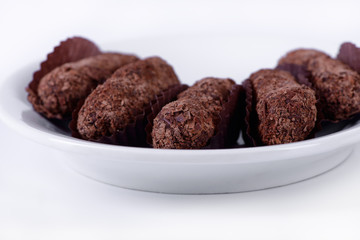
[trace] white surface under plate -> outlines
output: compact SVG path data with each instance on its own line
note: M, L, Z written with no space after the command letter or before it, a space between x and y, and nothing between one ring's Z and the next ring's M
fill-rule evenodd
M116 146L90 142L73 138L53 125L36 113L26 99L25 88L39 64L35 64L20 68L0 86L0 118L10 127L26 137L47 146L57 154L62 154L65 161L78 172L96 180L125 188L166 193L195 194L225 193L257 190L280 186L300 181L318 175L335 167L345 160L352 152L356 143L360 140L360 127L357 123L347 126L343 130L313 139L289 144L251 148L212 150L164 150ZM218 38L198 37L176 38L166 38L150 39L106 44L107 49L138 53L142 57L150 55L160 55L171 63L183 82L191 83L205 76L232 77L238 82L261 67L271 67L281 55L293 45L291 41L276 45L274 40L270 53L264 52L259 61L247 61L255 58L253 52L252 44L257 44L255 39L248 39L241 37L222 37Z

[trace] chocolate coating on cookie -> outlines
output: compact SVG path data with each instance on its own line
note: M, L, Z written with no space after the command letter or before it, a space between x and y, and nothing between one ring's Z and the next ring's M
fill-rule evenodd
M284 63L303 63L306 68L311 74L310 80L320 98L323 108L322 110L326 118L334 121L346 119L360 111L360 75L347 65L338 60L332 58L325 54L311 54L314 50L296 50L289 53L279 61L279 64ZM300 51L303 54L299 54Z
M152 133L153 139L153 144L154 148L185 149L194 149L204 147L210 138L214 135L215 127L215 122L210 111L206 111L204 107L193 99L184 98L170 103L163 107L160 112L154 120L154 124Z
M53 118L62 119L69 116L76 106L79 100L84 98L100 83L104 82L118 68L127 64L138 60L136 56L113 53L107 53L85 58L76 62L67 63L61 66L56 68L42 78L39 83L37 91L38 96L34 100L30 95L29 97L30 103L39 100L40 105L34 105L35 109L49 118Z
M166 105L155 118L152 133L154 148L190 149L198 149L206 146L210 138L214 135L219 120L219 115L222 109L222 105L227 101L231 88L235 83L230 79L206 78L197 82L191 87L179 95L177 100Z
M332 120L341 120L349 118L350 116L360 112L360 75L348 66L337 60L326 57L319 57L309 61L308 69L312 72L312 81L314 86L317 90L325 107L324 112L327 117Z
M279 60L278 65L284 64L288 64L305 65L307 66L310 60L321 56L325 57L329 57L328 55L320 51L313 49L297 49L290 52L289 52L283 57Z
M79 133L84 139L97 140L104 136L109 136L125 128L130 123L134 121L137 115L142 113L145 107L149 105L156 95L170 87L180 83L172 67L159 57L152 57L129 64L119 69L103 84L98 86L87 98L80 110L78 115L77 128Z
M316 100L314 91L308 87L298 84L292 75L287 72L279 70L264 69L252 74L249 79L252 85L254 95L256 104L255 108L258 118L258 134L263 144L270 145L294 142L306 139L315 125L317 112L316 105Z

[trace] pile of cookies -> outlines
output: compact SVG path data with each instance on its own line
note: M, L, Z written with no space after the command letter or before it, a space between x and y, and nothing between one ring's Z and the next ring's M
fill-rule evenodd
M207 149L236 147L240 129L247 147L288 143L312 138L321 127L321 122L326 121L336 122L350 118L360 112L360 49L349 43L342 44L336 60L321 51L309 49L299 49L290 52L280 59L275 69L263 69L254 73L240 85L233 80L209 77L200 80L190 87L182 84L169 64L158 56L141 59L134 55L118 53L104 53L92 42L84 38L74 37L60 43L41 65L41 69L34 74L34 78L27 88L28 98L34 109L44 117L55 123L66 123L74 137L92 141L129 146L180 149Z

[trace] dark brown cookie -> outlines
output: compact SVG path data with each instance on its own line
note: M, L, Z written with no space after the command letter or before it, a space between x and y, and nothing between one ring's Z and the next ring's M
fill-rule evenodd
M86 99L79 112L76 126L81 138L95 141L100 139L104 136L110 136L123 129L129 124L135 120L136 116L144 110L157 95L171 86L179 84L179 81L172 67L159 57L152 57L129 64L119 69L103 84L98 86Z
M115 53L106 53L90 57L74 62L64 64L54 69L43 77L40 81L38 85L36 98L29 97L29 100L34 104L34 108L48 118L53 118L62 119L70 116L71 113L76 106L79 100L84 98L99 84L104 82L118 68L127 64L138 60L138 58L134 56Z
M84 58L97 55L101 53L98 47L92 42L86 39L79 37L73 37L61 42L59 45L54 48L53 52L49 53L46 60L42 62L39 70L34 73L33 78L26 89L28 93L28 99L32 104L35 110L44 115L47 111L42 105L41 100L38 95L38 88L40 81L43 77L54 69L66 63L71 62L78 61Z
M194 149L205 147L208 141L214 134L216 124L212 117L212 114L208 111L200 104L192 99L184 98L165 105L155 119L152 133L153 139L153 144L154 148Z
M320 51L313 49L296 49L296 50L288 52L286 55L279 60L278 65L286 64L290 64L303 65L307 66L310 60L317 57L321 56L325 57L328 56L328 55Z
M243 84L247 93L247 108L247 112L246 121L247 125L246 134L251 135L245 137L246 142L251 145L270 145L294 142L306 139L314 128L317 114L315 92L307 86L299 84L292 75L285 71L268 69L263 69L251 75L249 79Z
M166 105L155 118L152 133L154 148L198 149L205 147L208 143L211 137L214 136L216 128L220 120L220 113L225 103L228 99L232 88L236 83L229 79L206 78L197 82L191 87L179 95L177 100Z
M334 121L344 120L357 113L360 112L360 75L347 65L338 60L333 59L325 54L315 50L310 50L302 49L300 50L296 50L289 53L279 61L279 65L284 64L302 64L310 74L309 79L312 85L320 99L321 104L320 105L325 118Z

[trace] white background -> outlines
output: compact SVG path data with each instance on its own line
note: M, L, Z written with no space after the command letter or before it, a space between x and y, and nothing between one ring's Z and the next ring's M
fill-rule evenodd
M44 147L27 140L0 123L0 239L174 239L360 239L360 149L339 167L317 178L288 186L269 190L237 194L194 196L164 195L127 190L102 184L79 175L67 167L62 160ZM8 1L0 0L0 81L24 65L40 60L61 40L74 35L84 36L98 43L102 43L156 36L169 36L185 34L240 34L262 38L264 43L273 36L296 39L299 47L308 46L328 50L333 56L339 47L329 43L340 43L347 40L360 44L360 1L352 1L220 1L37 1ZM250 74L246 68L240 77ZM263 53L254 51L256 57Z

